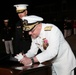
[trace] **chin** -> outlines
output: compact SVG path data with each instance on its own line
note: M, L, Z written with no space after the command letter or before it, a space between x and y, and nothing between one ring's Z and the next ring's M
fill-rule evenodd
M38 37L36 36L32 36L33 39L36 39Z

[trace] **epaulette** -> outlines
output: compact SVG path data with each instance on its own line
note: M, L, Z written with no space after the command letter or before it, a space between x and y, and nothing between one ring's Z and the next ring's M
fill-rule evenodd
M44 31L51 31L52 27L53 26L46 26L44 29Z

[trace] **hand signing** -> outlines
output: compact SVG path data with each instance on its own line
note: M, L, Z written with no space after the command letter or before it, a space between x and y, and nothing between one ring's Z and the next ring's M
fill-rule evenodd
M28 66L32 65L32 63L31 59L25 56L26 57L24 57L20 60L20 64L21 62L24 66Z
M32 65L32 63L31 59L25 56L24 54L20 53L16 55L15 58L19 60L18 61L24 65L24 66L28 66Z

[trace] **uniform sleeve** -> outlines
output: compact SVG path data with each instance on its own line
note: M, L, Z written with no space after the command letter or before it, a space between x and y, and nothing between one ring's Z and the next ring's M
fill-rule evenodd
M28 50L28 51L25 55L28 57L34 57L37 53L39 48L37 46L33 40L30 48L30 50Z
M58 55L59 49L60 37L61 33L59 29L55 27L56 28L53 28L48 34L47 32L48 41L49 45L46 50L45 50L41 53L36 56L38 60L40 63L50 60L54 58Z

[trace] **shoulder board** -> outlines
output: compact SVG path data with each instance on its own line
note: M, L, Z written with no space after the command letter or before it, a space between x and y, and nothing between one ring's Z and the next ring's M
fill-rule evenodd
M44 31L51 31L52 27L53 26L46 26L44 29Z

